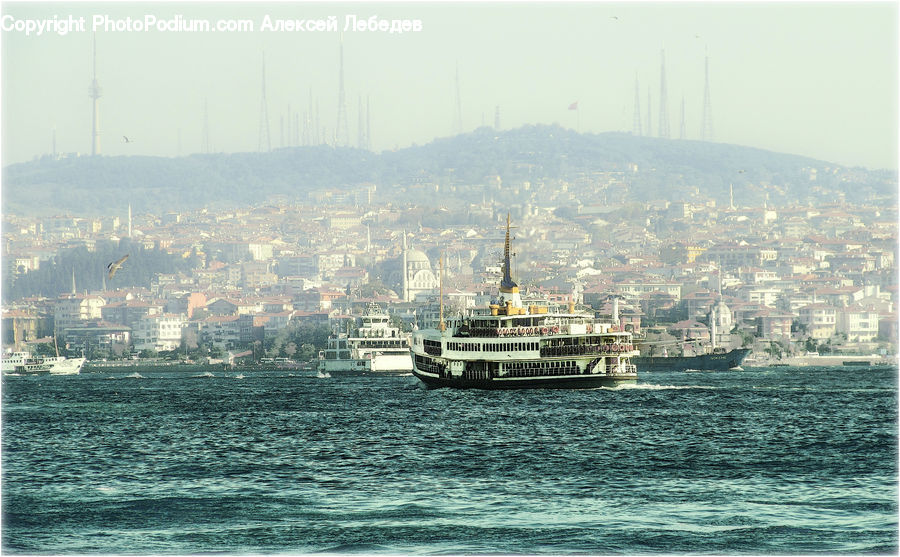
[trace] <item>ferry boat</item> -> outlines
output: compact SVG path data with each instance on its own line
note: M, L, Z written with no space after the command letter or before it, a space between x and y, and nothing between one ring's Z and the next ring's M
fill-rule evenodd
M328 339L326 349L319 353L317 370L321 374L346 373L388 375L409 375L413 369L409 346L409 335L403 333L399 328L390 326L388 315L380 310L377 305L370 305L361 319L361 324L356 335L339 334L333 335Z
M615 324L597 321L591 313L575 312L574 302L570 302L567 312L550 311L549 307L536 305L524 306L517 285L510 275L510 228L508 215L504 251L503 277L499 289L501 296L487 307L471 310L468 314L445 322L442 316L438 328L415 331L412 337L413 374L429 388L443 387L489 389L552 388L585 388L608 387L637 381L637 369L630 359L638 354L630 332L617 330ZM441 291L441 316L443 306Z
M2 360L2 372L6 375L48 374L55 375L68 375L79 374L85 362L85 358L68 358L61 356L35 356L23 351L18 351L5 354Z

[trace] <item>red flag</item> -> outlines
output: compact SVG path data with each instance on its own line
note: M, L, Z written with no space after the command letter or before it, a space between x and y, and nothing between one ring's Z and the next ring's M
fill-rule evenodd
M578 108L578 101L577 101L568 106L568 110L577 110Z

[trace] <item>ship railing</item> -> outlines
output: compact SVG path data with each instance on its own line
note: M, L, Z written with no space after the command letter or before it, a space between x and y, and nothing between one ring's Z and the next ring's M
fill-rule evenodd
M635 374L637 373L637 369L636 365L630 364L619 364L613 365L606 366L606 375L614 375Z
M561 356L595 354L601 355L606 354L619 354L633 351L633 345L627 344L602 344L600 345L575 345L553 346L545 346L540 348L540 357L546 357Z

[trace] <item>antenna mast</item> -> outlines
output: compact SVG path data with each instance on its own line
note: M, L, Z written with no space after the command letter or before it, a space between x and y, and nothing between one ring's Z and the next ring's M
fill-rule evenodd
M667 111L667 95L666 86L665 63L665 53L663 49L661 52L661 73L660 98L659 121L659 137L664 138L669 138L669 125Z
M267 105L266 90L265 61L265 56L263 52L262 67L262 89L260 115L259 134L259 138L258 151L271 151L271 140L268 113Z
M638 77L636 71L635 76L634 110L633 121L633 135L638 136L642 136L642 127L639 94L639 86Z
M446 330L446 326L444 320L443 313L444 315L443 292L443 251L439 257L439 317L440 315L439 329L442 333Z
M97 78L96 51L96 36L94 33L93 38L93 76L91 85L88 90L89 96L93 101L92 147L92 156L100 155L100 134L99 111L99 99L102 95L102 90L99 85Z
M343 34L341 34L339 61L339 82L337 122L335 132L335 146L349 146L349 134L344 86L343 44Z
M454 134L461 134L463 129L462 120L460 91L459 78L458 63L457 61L455 76L455 101L454 124Z
M709 83L708 58L708 53L705 58L705 80L702 123L701 139L705 141L713 141L714 139L713 123L710 92Z

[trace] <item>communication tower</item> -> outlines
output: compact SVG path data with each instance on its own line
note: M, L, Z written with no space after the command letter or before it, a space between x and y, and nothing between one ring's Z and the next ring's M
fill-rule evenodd
M209 134L208 100L204 98L203 124L202 125L202 134L201 143L202 141L201 149L203 153L211 153Z
M93 79L88 91L90 97L93 101L92 136L92 155L96 156L100 154L100 134L99 111L99 100L102 95L102 90L99 85L97 78L96 65L96 36L93 34Z
M685 112L685 101L683 95L681 106L681 121L679 137L681 140L686 139L686 135Z
M701 139L705 141L713 141L714 139L713 123L710 92L709 83L708 58L706 54L705 61L705 80L702 121Z
M364 128L365 120L365 116L363 111L363 107L361 95L358 98L358 123L357 146L358 149L365 149L365 126Z
M663 49L661 52L661 66L660 89L660 97L659 120L658 126L659 128L659 137L664 138L669 138L669 125L667 111L667 98L666 85L665 62L665 53Z
M339 82L337 119L335 133L335 146L349 146L349 131L346 104L344 86L343 44L343 37L341 33L340 49L339 52Z
M456 64L455 81L455 104L453 128L454 134L461 134L463 128L462 121L461 102L459 78L458 63Z
M635 85L634 104L633 127L633 135L638 136L642 135L642 129L640 105L639 92L639 85L637 73L635 73Z
M259 129L259 136L258 151L271 151L271 139L267 105L266 86L265 63L265 56L263 52L262 67L262 86Z

